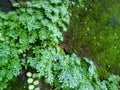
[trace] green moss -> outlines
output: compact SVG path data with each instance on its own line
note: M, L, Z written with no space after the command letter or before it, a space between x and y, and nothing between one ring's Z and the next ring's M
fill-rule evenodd
M104 72L100 74L103 75L106 73L104 77L108 76L109 73L119 74L120 76L120 70L119 72L120 66L120 60L119 62L120 56L120 33L120 14L119 7L120 9L120 4L119 0L104 0L106 1L100 0L83 0L84 2L84 7L78 7L77 3L74 7L71 8L72 13L71 22L69 28L69 33L67 33L64 35L68 37L65 37L65 42L63 43L67 44L68 47L64 47L67 48L68 52L72 53L73 52L77 53L78 55L82 57L86 57L90 58L95 61L96 65L97 65L100 72Z

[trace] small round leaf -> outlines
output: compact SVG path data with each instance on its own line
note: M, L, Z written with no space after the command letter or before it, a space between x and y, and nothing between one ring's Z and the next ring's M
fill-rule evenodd
M34 85L38 85L39 83L39 81L37 80L33 82Z
M32 73L31 72L27 72L27 76L30 77L32 76Z
M34 89L34 85L29 85L29 90L33 90Z
M36 90L40 90L38 86L37 88L33 89Z
M27 82L30 83L34 82L33 81L33 78L28 78Z

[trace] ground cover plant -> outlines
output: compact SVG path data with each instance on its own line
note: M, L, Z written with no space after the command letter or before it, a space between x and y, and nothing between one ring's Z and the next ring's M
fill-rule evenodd
M2 12L0 12L0 90L2 90L6 88L6 90L10 90L10 86L8 89L7 85L9 81L21 74L22 69L28 70L30 67L31 69L32 70L25 72L29 90L38 90L42 89L55 90L89 90L119 90L119 84L120 78L119 76L111 75L108 79L101 81L99 80L96 67L92 61L86 58L81 58L76 56L75 54L67 55L61 47L60 48L59 42L64 40L63 39L62 32L67 30L65 25L69 24L70 13L68 11L69 6L75 3L68 0L34 0L31 2L26 2L16 3L12 5L17 8L15 11L8 12L7 14ZM45 82L45 83L49 84L49 88L43 87L41 85L40 78L44 78ZM17 84L15 88L15 90L21 90L21 87L17 87ZM12 88L11 86L11 90L13 90Z

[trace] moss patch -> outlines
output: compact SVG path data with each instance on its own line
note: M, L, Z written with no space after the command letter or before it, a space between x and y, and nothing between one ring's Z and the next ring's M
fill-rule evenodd
M71 53L74 52L78 54L79 56L83 57L87 57L95 61L96 64L98 68L99 73L104 77L106 77L110 74L109 73L119 74L120 75L120 33L120 12L119 7L120 9L120 4L119 0L83 0L84 6L82 8L77 4L72 7L71 8L72 13L71 22L69 26L69 32L64 34L64 36L65 40L64 40L63 44L62 44L66 51Z

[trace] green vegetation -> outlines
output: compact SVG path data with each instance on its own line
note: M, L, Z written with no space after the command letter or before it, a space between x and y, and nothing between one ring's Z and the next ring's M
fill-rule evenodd
M64 44L65 43L64 47L66 48L67 52L71 53L75 52L77 54L82 57L87 57L95 61L96 64L99 71L99 75L103 77L104 78L108 77L110 73L119 74L120 76L120 70L119 72L120 66L120 60L119 62L120 56L120 44L119 46L120 38L120 14L119 14L120 12L119 7L120 9L120 4L119 0L88 0L83 0L83 2L84 3L81 8L78 4L74 5L75 6L71 8L72 12L71 22L69 26L69 33L66 33L65 36L66 36L65 40ZM70 38L67 38L68 37Z
M55 53L54 50L58 46L59 40L63 40L62 34L60 30L59 31L60 27L63 31L65 27L65 25L63 24L69 23L69 15L67 10L69 3L68 5L68 0L62 1L60 0L56 1L52 0L48 1L38 1L34 0L31 2L26 2L26 7L23 8L17 3L13 5L19 8L15 11L10 12L7 14L2 13L4 12L0 12L0 57L1 61L0 66L0 85L1 89L6 87L6 83L10 80L15 76L17 76L22 68L23 67L27 68L31 66L37 70L37 72L40 72L40 76L45 76L49 83L50 81L51 83L50 78L48 80L48 75L52 75L50 71L53 67L49 67L50 63L52 63L50 56L53 54L47 54L51 52ZM46 67L43 66L47 64L49 65Z
M24 68L26 71L30 68L33 69L25 74L27 77L24 88L23 87L19 87L14 83L16 87L14 90L21 90L25 89L27 85L28 87L27 89L32 90L37 90L41 89L43 90L41 84L40 80L44 77L45 83L49 84L49 87L46 86L45 89L52 90L86 90L119 90L119 87L120 77L116 75L110 75L108 79L104 80L101 81L98 77L98 73L96 67L92 61L86 58L80 58L75 55L76 54L66 55L65 53L59 45L59 41L63 41L62 32L66 31L66 27L69 23L70 14L68 11L70 5L72 5L70 0L34 0L31 2L26 2L23 7L21 7L21 3L16 3L13 5L17 8L16 11L13 11L6 14L2 12L0 12L0 63L0 90L2 90L6 87L6 90L12 90L12 84L10 83L14 82L14 80L10 82L9 87L7 87L8 82L18 76L22 71ZM27 82L28 86L26 83Z

